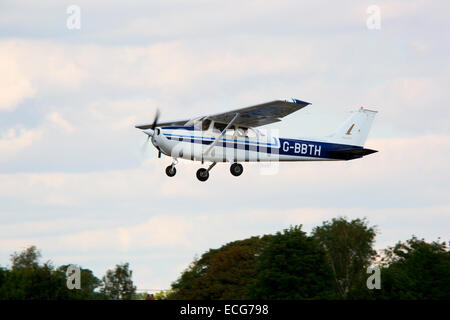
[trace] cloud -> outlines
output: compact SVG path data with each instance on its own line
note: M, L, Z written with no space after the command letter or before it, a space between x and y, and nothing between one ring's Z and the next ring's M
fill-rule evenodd
M53 112L48 115L48 119L65 132L68 133L72 133L74 130L73 126L58 113L57 112Z
M0 69L2 76L0 79L0 111L5 110L10 111L14 109L27 98L35 97L38 93L53 91L60 89L78 89L85 75L72 58L71 60L70 48L53 44L49 42L33 41L28 41L20 39L9 39L7 40L0 40Z
M22 150L30 146L34 143L40 140L42 136L42 130L30 130L22 128L12 128L2 133L0 137L0 162L7 162Z
M1 73L0 82L0 111L9 111L13 110L22 102L27 98L33 97L35 95L36 91L27 75L23 72L21 67L19 67L20 63L15 59L13 51L15 49L13 44L9 43L9 44L0 45L0 75Z

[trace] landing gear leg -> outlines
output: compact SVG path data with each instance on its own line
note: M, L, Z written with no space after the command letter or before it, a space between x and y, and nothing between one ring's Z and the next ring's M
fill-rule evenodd
M171 177L175 176L176 172L176 170L175 166L177 163L178 162L177 159L174 159L171 165L167 166L165 171L166 171L167 176Z
M243 172L243 166L241 164L237 163L233 163L230 168L230 171L233 176L240 176Z

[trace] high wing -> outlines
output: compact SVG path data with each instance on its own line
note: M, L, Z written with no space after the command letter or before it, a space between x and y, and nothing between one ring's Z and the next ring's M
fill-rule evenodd
M246 127L257 127L281 121L282 118L296 111L301 109L310 104L310 103L295 99L291 99L291 101L283 100L277 100L265 103L243 108L238 109L223 113L208 116L207 118L222 123L228 123L238 114L233 123L235 125Z
M257 127L281 121L282 118L309 105L310 103L295 99L291 99L290 101L286 100L277 100L248 107L237 109L223 113L216 114L205 117L202 119L207 119L226 124L230 123L234 117L233 125L245 127ZM179 121L176 121L160 123L157 124L158 127L169 126L184 125L191 120L183 120ZM152 124L135 125L135 127L141 129L148 129L152 127Z
M190 120L181 120L179 121L175 121L160 123L157 124L158 127L171 126L182 126ZM140 125L136 125L135 128L142 129L147 129L151 128L153 124L142 124Z

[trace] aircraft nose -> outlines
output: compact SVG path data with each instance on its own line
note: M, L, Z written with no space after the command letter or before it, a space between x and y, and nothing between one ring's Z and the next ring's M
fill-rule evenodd
M143 131L148 137L153 137L154 133L154 130L150 129L147 129Z
M155 147L158 147L159 141L157 132L155 132L155 133L152 137L151 139L152 143Z

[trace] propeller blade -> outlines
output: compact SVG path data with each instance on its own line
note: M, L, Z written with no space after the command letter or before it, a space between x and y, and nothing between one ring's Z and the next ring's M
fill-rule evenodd
M144 155L145 154L147 150L147 146L150 138L150 136L147 136L147 138L143 145L142 144L141 151L142 155Z
M156 112L153 124L152 123L151 129L154 130L157 124L157 122L159 118L159 109L157 109Z
M147 136L147 138L144 144L141 149L142 154L144 155L145 151L146 153L148 143L150 139L153 135L158 122L159 116L160 114L159 109L156 109L155 117L153 122L150 128L150 130L144 131L143 131ZM162 157L161 156L161 152L159 148L157 148L158 150L158 158Z

